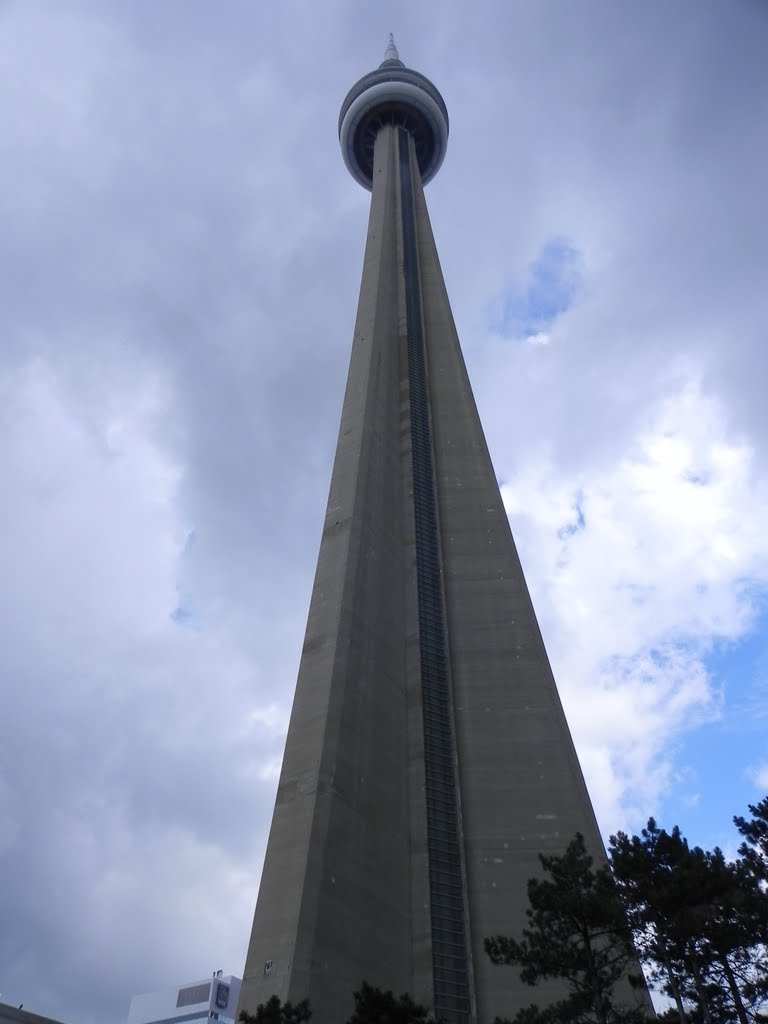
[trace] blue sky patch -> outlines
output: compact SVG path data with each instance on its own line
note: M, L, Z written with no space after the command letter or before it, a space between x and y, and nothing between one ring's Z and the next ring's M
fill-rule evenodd
M586 523L582 507L583 499L583 494L579 491L575 497L573 507L573 518L558 530L558 535L559 539L563 540L585 529Z
M675 751L675 760L682 772L657 813L666 828L678 823L692 844L712 845L716 841L730 852L738 845L738 836L732 824L733 814L747 814L747 804L759 802L766 794L750 775L749 768L768 761L768 708L766 704L766 692L768 685L768 602L762 601L754 627L749 635L736 642L716 642L704 662L715 684L723 693L723 702L720 717L679 738Z
M171 618L177 625L182 626L188 625L191 621L193 617L191 610L183 605L178 605L171 614Z
M529 266L527 281L518 289L512 288L503 299L499 320L494 326L502 335L527 339L546 332L555 320L572 305L579 290L582 279L582 259L579 251L563 238L553 238L546 242L535 259Z

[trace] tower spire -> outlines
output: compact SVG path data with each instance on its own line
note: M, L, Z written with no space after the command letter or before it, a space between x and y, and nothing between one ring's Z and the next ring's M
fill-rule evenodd
M389 33L389 37L387 46L385 50L384 59L380 67L398 66L405 67L399 56L398 50L394 41L393 33Z

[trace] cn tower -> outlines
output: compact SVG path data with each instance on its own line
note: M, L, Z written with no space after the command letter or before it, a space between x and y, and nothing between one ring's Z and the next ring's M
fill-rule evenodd
M425 76L404 66L391 37L382 64L357 82L342 103L338 129L343 158L353 178L371 193L370 216L346 393L295 696L244 975L240 1008L252 1012L274 994L293 1002L309 997L315 1024L344 1024L354 1011L352 994L363 982L412 996L452 1024L507 1018L534 1000L543 1006L564 994L555 983L533 990L522 984L516 969L494 967L483 952L483 939L496 934L519 935L526 923L527 881L540 870L538 853L560 853L578 830L597 859L605 854L523 575L468 380L422 191L444 163L449 133L448 110L439 92Z

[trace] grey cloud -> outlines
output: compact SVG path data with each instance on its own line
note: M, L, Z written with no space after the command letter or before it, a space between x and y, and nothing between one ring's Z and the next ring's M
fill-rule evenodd
M0 665L6 707L0 760L1 990L7 999L80 1023L121 1021L131 994L218 968L240 969L275 784L265 774L282 750L281 732L249 717L274 704L286 716L296 670L344 382L364 240L367 199L344 172L335 137L338 104L353 81L380 58L388 31L394 30L404 59L430 74L446 97L452 124L448 158L428 197L454 308L500 477L513 477L521 450L545 443L564 468L615 458L681 365L695 367L728 404L734 428L758 439L763 434L765 216L765 20L756 4L699 3L695 12L659 2L628 10L595 3L512 6L488 1L472 14L405 3L379 13L341 2L325 6L179 3L83 3L6 3L0 10L4 55L0 189L0 371L6 395L23 395L25 375L39 371L49 380L36 406L5 405L12 438L3 464L12 532L5 533ZM515 350L492 336L487 310L519 285L541 246L552 236L566 236L584 256L584 289L547 350ZM180 602L194 613L183 628L170 618ZM120 443L109 439L122 422L134 432Z

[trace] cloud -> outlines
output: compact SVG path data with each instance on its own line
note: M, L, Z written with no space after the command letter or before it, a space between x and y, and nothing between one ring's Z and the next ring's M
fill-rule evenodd
M730 440L723 408L694 382L660 401L652 418L619 462L605 470L568 478L540 459L522 460L517 475L502 488L524 565L528 566L535 599L568 714L602 822L628 817L633 825L653 811L674 775L673 738L718 715L723 697L709 671L708 656L717 641L734 641L750 632L768 587L768 544L762 526L768 496L764 481L756 474L753 449L743 441Z
M6 992L39 991L39 1005L61 1000L84 1020L92 1007L128 999L140 976L144 933L174 949L180 934L197 935L163 965L186 977L194 963L205 964L212 940L232 959L239 959L241 939L230 932L234 913L245 931L255 893L260 852L247 818L268 815L272 775L287 722L273 702L254 706L260 683L254 667L213 624L200 631L179 628L172 616L189 528L179 509L179 470L157 440L157 422L169 413L169 396L151 371L125 373L90 402L71 394L50 366L39 360L2 379L3 477L16 483L4 501L3 564L15 587L2 590L3 677L13 698L4 707L4 748L0 766L0 844L6 878L24 878L24 884L3 887L2 919L16 922L0 939ZM85 948L94 977L86 993L76 972ZM224 897L236 908L225 918L218 909ZM23 950L32 941L38 957L27 963ZM43 986L35 975L47 964ZM233 804L246 817L232 816Z
M761 793L768 791L768 762L761 762L749 767L747 771L747 775Z
M428 191L431 217L480 410L570 719L606 830L633 819L686 776L685 741L747 699L749 681L727 683L712 669L712 650L759 640L755 616L765 585L765 255L768 98L763 87L767 24L756 6L705 7L694 22L662 0L627 9L561 4L556 18L536 5L481 4L480 12L399 2L382 12L339 0L315 14L302 7L170 0L166 4L2 3L0 217L2 559L0 677L4 685L3 749L0 753L0 992L11 1001L81 1024L122 1021L132 993L242 964L298 661L336 434L364 243L368 196L349 181L338 152L335 117L348 86L378 58L394 21L403 59L433 76L451 111L447 163ZM707 732L725 777L762 753L728 752Z

